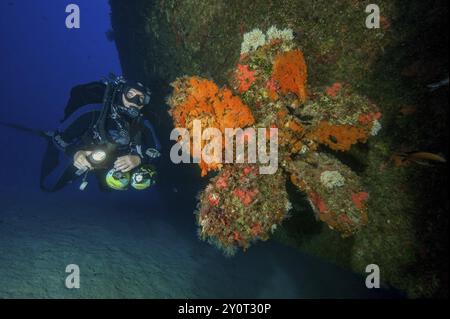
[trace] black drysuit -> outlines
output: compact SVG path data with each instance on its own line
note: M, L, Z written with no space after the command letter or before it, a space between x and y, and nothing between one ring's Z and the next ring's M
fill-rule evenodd
M149 121L140 116L132 118L118 112L116 106L122 104L121 98L123 94L118 94L117 98L110 102L103 120L103 136L99 136L98 127L100 115L105 111L105 93L107 89L107 85L101 82L93 82L86 84L75 86L71 91L70 97L64 112L64 116L59 127L55 132L49 133L49 141L42 165L40 184L42 189L46 191L57 191L78 177L77 170L73 164L73 156L79 150L92 149L105 142L114 146L116 157L129 154L138 155L141 159L141 164L149 164L156 160L151 156L146 151L150 149L160 150L160 144L157 138L153 127ZM94 170L102 190L107 189L104 181L107 168Z

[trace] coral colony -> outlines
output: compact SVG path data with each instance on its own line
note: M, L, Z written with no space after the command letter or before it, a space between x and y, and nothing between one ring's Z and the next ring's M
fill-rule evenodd
M269 135L264 127L256 129L249 127L244 129L238 128L224 128L222 133L220 129L213 127L209 127L202 131L202 127L201 120L193 120L192 131L193 135L192 140L188 129L182 128L175 128L171 133L171 140L178 141L171 149L170 157L173 162L177 164L181 162L186 163L190 163L191 154L194 163L201 163L203 177L211 164L220 168L222 162L229 163L256 163L257 159L260 164L268 164L267 166L259 165L259 173L264 174L274 174L278 168L278 128L269 128ZM270 139L269 146L269 155L267 155L267 139ZM202 141L208 142L202 146ZM245 156L245 149L247 149L247 156ZM225 153L224 159L223 157L223 148ZM191 139L192 141L192 153L191 150Z
M208 241L220 248L228 255L232 255L240 248L245 250L253 243L259 240L266 240L289 215L291 207L286 189L286 180L306 195L317 219L345 236L351 236L367 223L367 202L369 195L363 188L357 175L347 166L334 157L332 153L348 151L355 143L365 143L369 137L377 134L381 127L380 120L381 114L375 105L365 98L356 94L348 84L335 83L326 88L312 88L307 86L307 68L303 54L296 44L292 30L272 27L265 33L257 28L245 34L239 61L229 77L229 87L219 88L213 81L195 76L179 78L172 83L173 93L169 99L170 111L175 127L185 128L189 134L187 144L191 144L195 120L199 120L202 128L217 128L221 133L220 139L225 140L225 128L237 129L244 128L265 129L267 141L271 140L270 135L277 131L279 166L273 174L261 174L259 169L260 163L244 162L224 162L219 158L207 162L202 159L197 160L203 176L212 171L218 171L198 197L199 202L196 214L200 238ZM250 145L252 138L249 134L244 142ZM208 143L204 139L196 143Z

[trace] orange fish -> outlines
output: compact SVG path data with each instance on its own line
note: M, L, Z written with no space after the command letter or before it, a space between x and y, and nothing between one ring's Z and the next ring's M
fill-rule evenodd
M430 165L428 162L446 163L446 159L441 155L428 152L407 152L405 153L395 153L392 158L397 166L409 164L409 163L413 162L417 164L428 166Z
M412 106L404 106L406 107L402 107L399 111L402 115L409 115L414 114L417 110L417 108Z

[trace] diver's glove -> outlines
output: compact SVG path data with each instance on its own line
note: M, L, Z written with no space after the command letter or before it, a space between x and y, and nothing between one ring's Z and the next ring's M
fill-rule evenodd
M161 155L161 153L156 149L152 148L148 148L145 153L149 158L155 159L160 157Z

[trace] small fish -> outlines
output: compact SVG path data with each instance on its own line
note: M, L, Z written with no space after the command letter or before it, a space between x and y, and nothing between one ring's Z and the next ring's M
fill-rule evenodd
M404 106L406 107L402 107L399 111L402 115L410 115L416 113L417 109L416 107L412 106Z
M427 85L428 89L431 91L437 90L439 88L444 86L448 86L449 84L449 77L448 77L444 79L438 82L437 82Z
M447 163L446 159L441 155L428 152L406 152L404 153L396 153L391 157L397 165L405 165L409 163L413 162L417 164L427 166L431 166L430 162Z
M433 161L435 162L446 163L446 159L442 156L441 155L428 152L414 152L408 154L408 157L412 159L423 160Z

